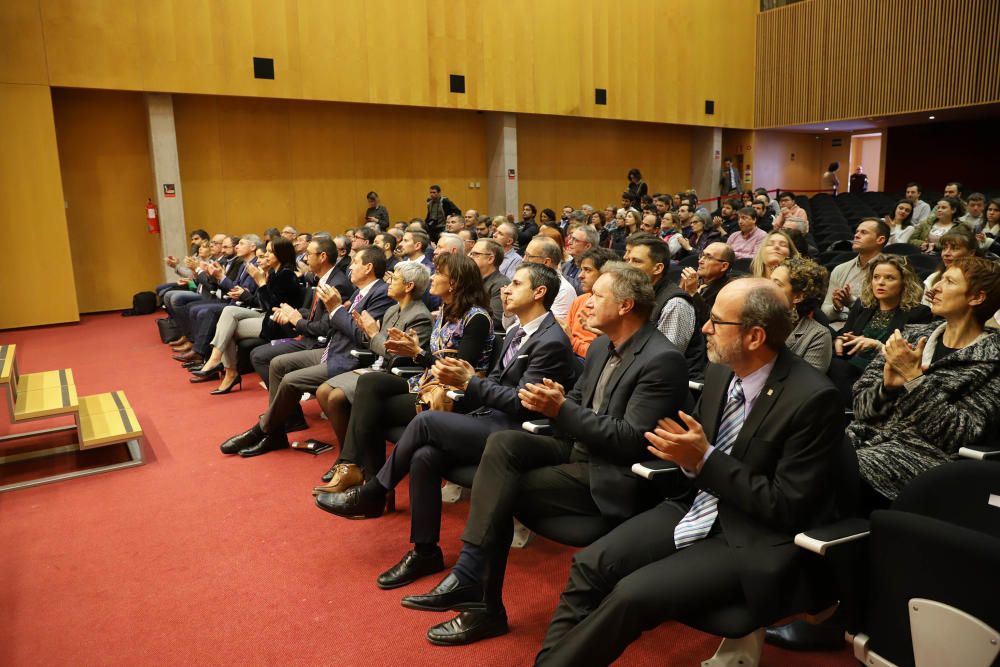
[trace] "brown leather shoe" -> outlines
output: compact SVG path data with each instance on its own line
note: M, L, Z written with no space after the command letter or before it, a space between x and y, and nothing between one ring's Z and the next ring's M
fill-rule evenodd
M334 474L330 482L325 485L314 487L313 492L314 497L320 493L341 493L352 487L360 485L364 483L364 474L361 468L354 464L341 463L335 466L334 470Z

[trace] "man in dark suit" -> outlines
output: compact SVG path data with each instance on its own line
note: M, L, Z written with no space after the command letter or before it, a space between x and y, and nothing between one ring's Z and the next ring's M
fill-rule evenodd
M381 250L368 245L356 253L351 264L351 279L357 289L354 299L344 304L338 291L322 283L316 288L326 309L326 345L307 350L284 354L273 359L269 367L269 409L251 429L224 442L220 448L224 454L239 454L245 458L288 447L286 424L305 421L299 402L303 392L313 392L330 377L359 367L360 362L349 354L352 349L367 346L367 336L355 320L354 313L366 312L379 322L392 303L385 284L379 276L384 275L385 259ZM283 309L274 314L284 320Z
M310 309L298 309L294 305L284 304L277 314L279 323L287 323L293 327L297 336L293 339L269 345L262 345L253 349L250 356L254 369L267 386L269 379L269 367L272 360L277 357L289 353L315 349L324 345L329 327L326 310L318 289L314 290ZM328 237L323 236L311 241L307 245L305 260L309 268L309 272L318 278L317 285L326 285L335 288L334 280L336 269L337 251L334 242ZM292 430L301 430L306 427L304 421L293 421L288 424Z
M526 383L519 393L522 408L551 418L557 436L534 435L513 429L490 435L476 475L471 510L462 538L464 545L454 568L429 594L404 597L402 606L425 611L460 610L458 617L429 629L428 640L443 645L465 644L506 633L508 620L500 597L515 515L528 525L543 517L591 517L611 527L643 509L638 478L629 470L632 464L646 458L644 434L661 418L674 415L690 401L684 357L648 320L655 298L646 274L621 262L607 262L593 287L588 325L605 332L590 347L581 378L567 396L560 384L547 378L540 383Z
M577 555L537 661L545 665L609 665L636 637L666 620L695 618L730 604L746 604L760 627L813 605L808 582L812 560L793 544L794 533L815 526L831 515L836 455L843 436L843 407L838 392L827 378L785 348L784 342L792 327L786 300L773 284L763 279L746 278L734 281L721 290L704 331L708 337L709 366L701 399L694 415L680 414L680 422L666 418L647 436L653 455L677 463L698 490L691 503L668 500L627 521Z
M555 270L541 264L523 264L515 274L514 281L503 287L504 311L526 323L510 332L489 376L483 380L476 376L474 368L465 360L442 358L432 370L440 383L462 390L464 397L455 405L455 412L422 411L407 427L388 460L375 477L344 492L320 494L315 501L320 508L337 515L375 517L382 514L387 493L410 474L411 540L415 546L400 562L378 577L377 584L384 589L396 588L443 569L443 555L438 545L441 515L441 481L444 471L453 466L477 464L490 434L497 431L519 428L521 423L542 416L522 406L517 392L529 383L540 383L546 378L567 386L573 385L579 367L568 338L550 311L561 283Z

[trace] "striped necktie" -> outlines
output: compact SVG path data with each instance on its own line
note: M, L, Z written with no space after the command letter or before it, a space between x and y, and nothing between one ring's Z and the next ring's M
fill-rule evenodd
M502 369L506 369L516 356L523 340L526 336L526 331L522 328L519 327L512 339L510 345L505 352L502 361Z
M718 497L704 491L700 491L690 509L674 528L675 548L681 549L707 536L718 514ZM715 448L723 453L729 452L738 436L745 420L744 413L745 400L740 379L736 379L727 401L715 441Z

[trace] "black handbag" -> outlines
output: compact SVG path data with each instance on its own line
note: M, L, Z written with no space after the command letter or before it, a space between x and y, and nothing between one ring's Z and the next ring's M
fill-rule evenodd
M178 339L181 335L179 328L175 320L171 318L159 318L156 321L162 343L166 343Z

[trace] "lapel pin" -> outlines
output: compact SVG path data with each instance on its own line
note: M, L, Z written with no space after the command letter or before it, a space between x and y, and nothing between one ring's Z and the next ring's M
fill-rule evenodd
M769 396L773 395L773 389L768 389L767 394Z

